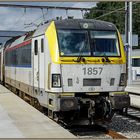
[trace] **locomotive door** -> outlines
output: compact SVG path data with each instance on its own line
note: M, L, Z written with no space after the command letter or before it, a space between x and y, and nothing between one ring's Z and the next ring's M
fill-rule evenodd
M38 48L39 56L39 64L38 62L39 66L38 64L39 70L39 83L40 95L43 95L44 85L44 80L45 82L44 77L44 40L43 36L40 36L39 39L39 50Z
M32 52L33 56L33 83L34 91L37 95L37 93L39 89L39 68L38 70L39 61L38 48L39 46L38 45L39 43L38 38L33 39L33 43L32 41L33 47L33 54Z
M33 56L34 54L33 61L33 73L34 77L33 79L35 80L33 80L35 91L36 92L38 92L40 96L40 94L42 94L44 87L44 41L43 36L42 36L38 37L39 38L33 40L34 51Z

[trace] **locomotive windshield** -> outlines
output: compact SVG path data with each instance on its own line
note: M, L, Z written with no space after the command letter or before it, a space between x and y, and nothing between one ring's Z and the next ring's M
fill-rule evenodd
M121 55L119 53L119 49L117 37L115 32L103 31L90 31L91 45L92 50L92 54L95 56L117 56Z
M101 31L83 30L58 30L58 39L60 51L60 55L63 56L101 56L120 56L119 49L118 41L117 36L115 31Z
M87 31L73 30L58 30L59 45L60 47L61 55L68 56L78 56L81 52L82 50L82 55L85 56L89 56L91 55L89 42L88 37Z

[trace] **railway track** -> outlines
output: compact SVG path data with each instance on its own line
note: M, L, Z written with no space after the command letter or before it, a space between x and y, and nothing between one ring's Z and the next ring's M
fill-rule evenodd
M121 139L127 139L127 137L126 137L121 134L118 134L120 133L114 131L102 126L98 125L76 125L74 126L70 127L72 128L67 129L76 136L80 138L86 138L84 137L88 136L88 138L99 138L97 137L102 138L106 138Z
M140 121L140 109L133 107L129 107L131 108L128 108L127 112L123 113L120 113L120 115L122 115L137 121Z
M126 139L128 138L112 130L109 130L105 133L110 136L114 139Z

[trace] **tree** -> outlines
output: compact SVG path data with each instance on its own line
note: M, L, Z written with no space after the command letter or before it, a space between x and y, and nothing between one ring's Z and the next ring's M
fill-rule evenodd
M125 8L122 7L125 7L125 2L99 2L95 8L94 6L90 12L85 14L85 18L98 19L114 23L118 29L121 33L122 34L124 34L125 30ZM140 3L134 3L133 1L133 34L138 34L139 37L140 35L140 26L139 28L140 24ZM119 10L116 11L116 9L119 9L121 8L123 9ZM112 12L110 11L114 11L116 12L111 13ZM111 14L106 15L107 13L109 13ZM138 38L140 44L140 37L139 39ZM103 16L104 14L105 15L105 16Z

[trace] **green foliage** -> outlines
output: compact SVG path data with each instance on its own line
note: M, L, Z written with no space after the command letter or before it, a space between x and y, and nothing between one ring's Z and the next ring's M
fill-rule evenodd
M101 16L104 15L105 15L105 14L120 8L125 7L125 2L98 2L96 7L93 7L91 11L90 12L85 14L85 18L97 19L106 21L114 23L121 33L122 34L124 34L125 30L125 8L124 8L119 11L117 11L105 16ZM140 3L134 4L134 1L133 3L133 34L138 34L139 37L140 35ZM140 37L139 39L139 44L140 42ZM101 11L98 11L99 10Z
M121 33L124 33L125 21L125 17L124 12L115 12L108 15L102 17L102 15L103 15L110 12L123 7L125 6L125 3L123 2L99 2L98 4L97 2L97 7L93 7L91 11L92 12L87 13L85 16L85 18L89 18L93 19L97 18L101 20L102 20L114 23L117 27ZM99 16L101 18L98 18ZM102 11L97 11L100 10Z

